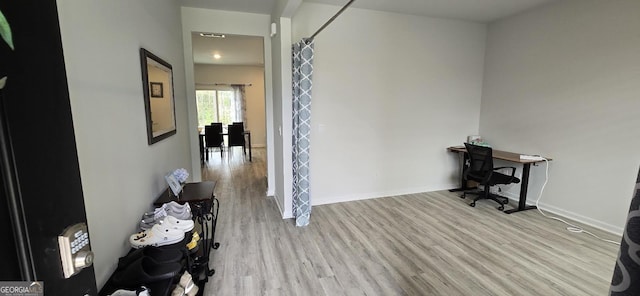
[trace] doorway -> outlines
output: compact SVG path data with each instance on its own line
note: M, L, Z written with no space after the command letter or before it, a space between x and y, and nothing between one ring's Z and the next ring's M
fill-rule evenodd
M197 128L200 133L204 132L204 127L213 123L221 123L225 134L227 130L227 126L235 122L243 122L244 129L250 133L252 150L258 150L256 155L264 155L258 151L266 148L267 136L265 81L264 37L204 32L192 32L191 34L197 120ZM209 154L208 160L224 157L228 158L239 157L236 152L239 149L226 149L225 153ZM266 179L266 170L263 175ZM205 167L209 161L205 161ZM225 137L225 142L229 140Z

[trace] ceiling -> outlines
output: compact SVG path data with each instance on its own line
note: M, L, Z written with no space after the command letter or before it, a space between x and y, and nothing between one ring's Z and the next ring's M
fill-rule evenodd
M206 64L264 66L263 41L263 37L233 35L225 34L225 38L214 38L201 36L199 31L192 33L192 43L194 64ZM219 54L221 58L215 59L214 54ZM214 32L204 32L207 33L216 33Z
M188 7L203 8L221 10L264 14L268 14L270 15L277 0L179 0L181 6Z
M561 0L392 0L356 0L351 7L383 11L442 18L447 18L486 23L519 13L544 3ZM214 38L200 37L199 32L192 35L194 64L250 65L264 66L263 37L237 36L227 35L226 38ZM277 0L180 0L181 6L264 14L271 14ZM305 2L343 6L349 0L301 0ZM215 53L221 54L220 60L212 58ZM223 32L204 32L208 33L225 33Z
M351 7L433 17L448 18L480 22L489 22L515 14L545 3L560 0L392 0L356 0ZM277 0L180 0L181 6L245 12L265 14L271 14ZM328 4L339 6L345 5L349 0L302 0L308 2Z

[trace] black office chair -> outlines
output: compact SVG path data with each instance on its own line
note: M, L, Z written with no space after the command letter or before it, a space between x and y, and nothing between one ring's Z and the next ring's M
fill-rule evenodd
M213 123L210 125L205 127L205 144L207 156L210 149L215 148L219 148L220 150L221 157L223 157L223 150L224 142L222 132L222 123Z
M228 125L228 143L229 151L231 151L231 147L238 146L242 146L244 155L246 156L246 146L243 125L241 124L230 124L232 125Z
M499 204L498 210L504 210L504 205L508 203L508 199L490 192L490 187L499 184L506 184L519 183L520 181L515 175L515 167L493 167L493 161L492 148L464 143L469 157L469 165L465 169L464 175L465 180L477 182L484 187L482 192L478 190L474 191L463 192L462 198L466 198L466 194L471 194L478 195L469 206L475 207L476 202L481 199L491 199ZM511 169L511 175L507 175L496 171L500 169Z

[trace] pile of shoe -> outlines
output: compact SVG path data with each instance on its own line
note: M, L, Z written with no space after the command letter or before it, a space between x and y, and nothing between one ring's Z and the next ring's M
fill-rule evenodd
M194 227L194 223L191 219L191 210L188 204L182 205L175 202L171 202L160 207L151 212L144 214L140 226L144 231L131 235L129 241L132 247L137 249L147 246L163 246L175 244L181 242L185 239L185 233L191 231Z
M194 296L199 292L199 288L193 281L191 274L185 272L181 277L177 285L172 292L170 296Z
M110 285L118 289L112 296L147 296L153 292L143 287L155 288L159 282L164 281L176 282L177 278L181 278L172 295L189 296L197 295L198 289L189 273L185 272L181 277L180 273L185 270L185 266L188 262L189 251L193 252L197 246L200 239L198 232L192 231L194 227L191 209L188 203L182 204L172 201L161 206L150 212L143 214L140 224L142 231L129 236L129 242L133 249L130 253L119 259L117 268L110 280Z

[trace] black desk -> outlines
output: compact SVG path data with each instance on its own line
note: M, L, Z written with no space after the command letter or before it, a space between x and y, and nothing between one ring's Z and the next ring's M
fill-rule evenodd
M522 178L520 186L519 202L517 208L504 211L505 213L509 214L525 210L536 209L536 206L527 206L526 203L529 178L531 164L542 162L542 160L524 160L520 159L521 153L516 153L498 150L493 149L493 158L521 164L523 165L523 169ZM468 190L473 188L468 188L463 176L465 165L468 158L467 152L464 146L454 146L446 148L448 151L462 154L463 156L461 163L462 168L461 173L461 186L462 187L450 190L452 192ZM551 162L552 159L544 157Z

